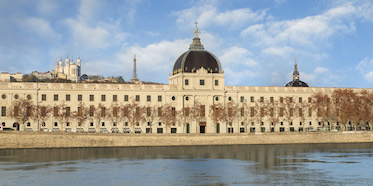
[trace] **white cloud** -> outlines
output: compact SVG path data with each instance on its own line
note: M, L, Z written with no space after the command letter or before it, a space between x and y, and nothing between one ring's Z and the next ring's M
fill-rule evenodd
M37 11L42 14L45 15L49 15L55 13L57 9L58 5L55 3L58 1L44 0L39 0L36 6Z
M340 6L332 8L320 15L310 16L300 19L280 21L272 21L262 24L251 25L241 32L241 36L246 37L248 36L254 40L258 46L266 47L271 46L285 45L300 46L314 48L316 47L315 42L324 42L336 33L350 33L355 30L354 21L350 18L356 15L357 9L350 3L346 3Z
M116 20L106 21L101 21L101 19L96 19L100 14L97 13L104 7L107 6L106 2L95 0L82 0L79 10L79 14L74 18L68 18L64 20L64 22L70 30L73 38L70 38L70 44L76 48L81 49L105 49L112 46L118 46L123 43L125 38L127 34L123 32L121 26L120 19Z
M321 67L316 67L314 71L315 74L320 74L325 73L329 70L327 68Z
M356 70L358 70L367 81L372 82L373 82L373 59L364 58L363 60L358 63L358 65L356 65Z
M33 35L38 37L41 39L49 41L57 41L61 39L61 35L60 35L53 30L50 24L47 20L40 18L30 17L32 18L21 19L23 20L18 20L18 24L25 30Z
M366 74L364 76L365 79L370 82L373 82L373 71L369 72Z
M258 63L257 61L251 58L252 54L249 50L243 48L235 47L230 47L232 48L224 49L224 53L221 55L219 59L223 65L225 65L230 68L232 68L236 67L240 70L243 66L250 67L256 66Z
M206 27L214 25L220 26L225 25L229 25L233 28L238 28L248 24L256 22L264 19L267 14L267 10L262 10L255 12L248 8L236 9L223 12L219 12L216 6L210 5L201 5L203 6L194 7L175 12L177 16L177 23L183 27L185 26L189 26L197 20L202 27Z
M294 52L294 49L290 47L269 47L267 48L266 48L262 50L263 54L279 56L284 57L289 57L292 52Z

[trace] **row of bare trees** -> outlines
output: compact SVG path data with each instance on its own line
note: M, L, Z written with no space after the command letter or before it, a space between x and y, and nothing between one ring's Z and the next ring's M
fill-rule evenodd
M237 123L238 120L244 121L246 125L251 122L261 123L265 121L274 127L282 122L288 124L289 128L291 126L294 120L304 123L315 119L320 123L321 127L327 126L330 131L332 126L337 127L339 126L341 130L348 130L366 129L370 130L370 126L373 122L373 93L365 91L357 92L347 89L336 89L331 94L325 93L316 93L304 101L302 97L280 97L276 100L272 97L269 99L264 99L262 98L250 104L244 101L239 103L233 102L229 102L225 105L221 104L217 104L211 105L211 118L215 125L220 122L229 124L232 123Z
M117 129L119 123L127 122L132 129L147 121L151 127L156 121L161 122L168 128L175 125L184 126L188 123L205 121L208 116L212 120L214 125L218 123L225 123L229 125L240 121L244 121L246 125L250 122L261 123L264 121L274 127L282 122L290 126L295 119L300 122L304 123L315 119L323 124L328 123L331 130L332 124L342 126L341 130L365 128L370 128L369 124L373 122L373 94L365 91L357 92L347 89L336 89L331 94L323 93L316 93L304 101L302 97L283 97L266 99L262 98L253 103L229 101L227 104L214 104L210 106L210 112L206 117L206 107L197 102L190 106L177 110L172 106L168 104L160 106L141 106L137 101L122 105L113 102L110 107L105 107L103 104L86 106L83 102L79 102L78 108L74 111L67 105L63 102L57 105L50 106L41 103L36 106L31 100L22 98L14 101L11 108L8 109L9 116L22 125L31 120L43 123L52 117L62 125L74 120L78 128L82 128L87 121L94 122L97 129L99 129L102 121L110 121L108 123Z

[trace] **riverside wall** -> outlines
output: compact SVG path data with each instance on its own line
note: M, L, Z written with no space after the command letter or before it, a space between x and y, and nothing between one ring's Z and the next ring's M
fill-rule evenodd
M63 148L86 147L120 147L143 146L176 146L199 145L228 145L251 144L290 144L313 143L350 143L373 142L373 132L369 131L361 132L313 132L291 133L273 133L251 134L122 134L78 133L71 133L27 132L6 132L4 131L0 133L0 149L23 148Z

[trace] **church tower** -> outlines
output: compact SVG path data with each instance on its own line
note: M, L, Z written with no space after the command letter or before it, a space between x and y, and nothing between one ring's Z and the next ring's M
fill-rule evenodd
M131 79L131 82L134 83L139 81L136 70L136 55L134 55L133 62L133 75Z

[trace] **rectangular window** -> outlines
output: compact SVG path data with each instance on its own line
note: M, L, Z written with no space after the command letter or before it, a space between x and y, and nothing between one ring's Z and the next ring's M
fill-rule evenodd
M200 108L200 116L204 117L205 115L205 105L201 105Z
M274 102L274 98L272 97L270 97L270 102L273 103Z
M54 116L58 116L58 109L59 111L58 107L54 107Z
M264 102L264 97L260 97L260 102Z
M106 101L106 95L101 95L101 101Z
M90 117L93 117L94 115L94 111L95 109L93 105L91 105L89 111Z
M157 133L163 133L163 128L157 128Z
M69 121L68 123L67 121L66 126L69 127L70 125Z
M299 97L299 103L302 103L302 97Z
M299 112L298 110L299 114L299 117L302 117L303 115L303 114L302 110L303 112L302 108L299 108Z
M82 95L80 93L78 96L78 101L82 101Z
M240 98L240 102L244 102L244 96L241 96Z
M124 107L123 110L123 116L128 116L128 107Z
M254 97L252 95L250 98L251 103L252 102L254 102Z
M280 97L280 103L283 103L283 97Z
M94 101L94 95L90 95L90 101Z
M270 117L273 117L274 115L274 108L270 108Z
M251 107L250 110L250 117L254 117L255 112L254 107Z
M54 122L54 126L57 127L58 125L58 123L56 122Z
M265 132L265 127L261 127L261 132Z
M189 108L185 108L184 111L184 116L188 116L187 117L189 116L189 111L190 113Z
M105 122L102 122L101 126L105 126Z
M140 95L136 95L135 97L135 101L140 101Z
M42 94L42 101L46 101L46 94Z
M150 115L151 117L151 108L149 107L146 108L148 118Z
M311 103L312 102L312 98L310 97L308 97L308 102Z
M171 133L177 133L177 128L171 128Z
M150 102L151 100L151 96L149 95L147 95L147 101Z
M105 107L101 107L101 116L104 117L105 117L106 113L106 108Z
M41 115L42 117L46 116L46 107L44 106L42 107L41 108Z
M240 129L240 133L245 133L245 128L241 127Z
M185 79L185 85L189 85L189 80L187 79Z
M175 107L172 107L171 111L173 112L171 112L174 117L176 114L176 112Z
M70 94L66 94L66 101L70 101Z
M14 111L14 116L18 116L18 107L16 106L14 106L14 110L13 113Z
M117 102L117 95L113 95L113 102Z
M241 117L244 117L244 107L242 107L241 110Z
M255 133L255 127L250 127L250 133Z
M90 122L90 126L93 127L94 123L92 122Z
M204 80L200 80L200 84L201 86L205 85L205 81Z
M128 101L128 95L124 95L124 101Z
M158 117L161 117L162 115L162 108L160 107L158 107Z
M7 107L3 106L1 108L1 116L6 116L6 108Z
M219 81L217 80L215 80L215 86L218 86L219 85Z
M294 116L293 115L293 108L290 108L290 117Z
M158 102L161 102L162 100L162 96L160 94L158 97Z
M284 115L284 108L280 108L280 114L279 112L280 117L283 117Z
M78 107L78 116L82 116L82 111L81 107Z
M293 97L289 97L290 102L293 102Z
M312 109L310 107L308 110L308 116L311 117L312 117Z
M54 94L54 101L58 101L58 94Z
M70 107L66 107L66 116L70 116Z
M113 118L118 117L118 111L119 107L113 107L113 117L115 117Z

